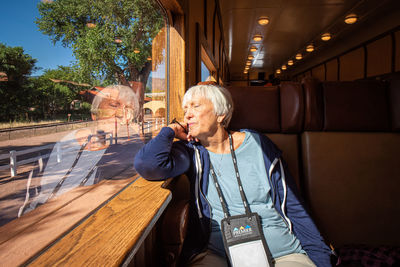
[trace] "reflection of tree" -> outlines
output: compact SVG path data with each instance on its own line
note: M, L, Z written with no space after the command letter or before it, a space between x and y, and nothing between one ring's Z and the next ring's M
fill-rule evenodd
M61 111L67 111L70 107L71 102L79 96L79 92L83 89L92 88L90 84L73 82L74 80L78 80L81 78L77 76L77 68L75 67L58 66L57 69L50 70L48 69L44 71L44 74L36 78L31 78L34 87L33 92L35 96L35 100L32 104L40 115L41 117L45 117L49 116L53 118L55 114Z
M162 50L157 49L161 55L152 55L152 41L164 24L164 19L158 7L150 0L57 0L50 2L40 2L38 6L40 14L37 23L41 32L50 36L53 42L61 41L64 46L71 47L80 67L80 70L84 76L101 77L105 79L116 81L121 84L132 86L132 82L140 82L144 87L152 68L151 58L154 64L158 64L162 58Z

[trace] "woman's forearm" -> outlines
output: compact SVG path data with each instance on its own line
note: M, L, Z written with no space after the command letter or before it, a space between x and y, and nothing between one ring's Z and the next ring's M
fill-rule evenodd
M180 175L186 172L190 165L190 161L189 154L184 144L179 142L173 142L175 135L174 130L169 127L164 127L157 136L150 141L138 152L135 158L134 164L136 171L146 179L151 180L161 180Z

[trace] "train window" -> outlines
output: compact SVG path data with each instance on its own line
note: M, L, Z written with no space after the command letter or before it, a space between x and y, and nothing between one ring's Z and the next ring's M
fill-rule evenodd
M216 69L215 64L211 56L207 53L206 48L203 47L203 45L201 45L201 81L213 81L217 82L216 71Z
M201 81L205 81L210 78L211 74L210 70L207 68L203 61L201 63Z
M168 29L165 16L157 1L139 0L104 1L100 0L71 2L66 0L37 0L27 5L12 1L3 6L4 15L0 19L2 25L9 25L2 34L0 45L0 92L2 96L0 104L0 195L0 227L14 222L20 216L26 227L58 213L57 225L65 231L137 178L133 163L136 152L166 123L168 104L168 81L167 77Z

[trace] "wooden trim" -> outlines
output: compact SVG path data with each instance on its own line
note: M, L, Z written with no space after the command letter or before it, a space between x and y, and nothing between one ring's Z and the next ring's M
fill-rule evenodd
M215 3L218 22L219 23L220 37L222 40L223 45L223 49L222 49L225 56L225 60L219 65L223 64L226 74L225 73L221 75L227 76L222 78L225 78L225 80L229 80L230 76L229 66L226 59L225 48L226 47L225 44L224 33L222 19L220 5L218 0L215 0Z
M207 12L208 14L207 5L207 0L203 0L203 5L204 3L203 10L203 30L204 28L203 36L204 36L206 40L207 38L207 32L208 28L207 30L208 23Z
M199 23L196 23L196 83L200 82L201 78L201 61L203 60L206 65L211 71L215 73L216 72L218 68L213 56L212 55L211 50L208 45L207 41L204 37L203 31L200 27Z
M195 38L196 44L195 43L196 53L196 63L195 61L196 66L195 69L196 73L195 77L196 79L195 84L197 84L201 79L201 52L200 35L201 35L200 31L200 27L199 23L196 23L196 40Z
M216 33L215 28L215 23L217 11L217 5L213 5L215 6L213 14L213 19L212 28L213 26L212 35L212 53L215 58L215 31ZM220 32L220 35L222 35L224 34Z
M218 77L222 79L223 83L225 78L225 77L224 73L225 69L224 59L223 48L222 36L219 41L219 47L218 45L219 55L219 64L218 71L219 69Z
M29 264L32 266L53 266L58 265L81 266L112 266L121 265L130 252L134 253L141 244L172 198L170 190L161 188L162 182L150 182L140 178L132 184L89 218L35 259Z
M161 5L167 10L173 13L174 14L178 14L183 15L184 13L182 7L178 1L176 0L158 0Z
M392 33L391 31L392 47L392 55L391 62L392 60L391 65L391 72L393 73L397 70L395 69L396 63L396 44L395 31L393 31Z
M336 57L337 63L337 81L340 81L340 57L338 56Z
M183 120L182 100L185 92L185 81L186 77L185 68L185 42L184 38L178 31L174 26L169 28L170 33L169 58L170 56L169 65L169 82L170 86L169 95L170 119L175 118L179 121ZM178 16L175 23L180 29L183 29L184 20L183 16Z

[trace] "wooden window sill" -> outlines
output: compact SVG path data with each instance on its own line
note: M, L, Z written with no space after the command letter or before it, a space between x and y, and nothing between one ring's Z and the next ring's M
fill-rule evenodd
M51 266L59 264L76 266L104 265L108 266L119 265L128 257L129 253L133 255L166 207L171 199L170 191L161 187L164 182L148 182L142 178L134 177L130 179L114 181L106 180L98 185L79 188L48 203L0 228L0 262L6 266L16 266L27 263L31 265L46 265ZM115 195L120 190L119 194Z

